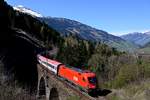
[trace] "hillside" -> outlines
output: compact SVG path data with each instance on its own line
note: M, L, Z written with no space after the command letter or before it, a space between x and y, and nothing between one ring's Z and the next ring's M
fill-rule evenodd
M62 38L58 32L57 31L46 24L41 22L36 18L28 14L20 12L21 11L16 11L10 6L5 2L3 1L4 2L0 2L0 7L3 9L0 9L0 22L1 20L0 27L1 25L0 32L0 59L3 64L6 71L10 76L14 76L15 80L30 87L34 90L36 88L37 82L37 73L36 66L37 62L36 60L36 56L40 51L42 49L51 49L51 47L55 47L59 49L58 53L60 54L54 58L58 58L61 62L67 63L65 64L70 64L81 67L88 64L88 61L97 49L98 46L100 50L97 50L102 54L107 56L114 55L118 55L122 53L120 52L119 52L115 49L108 46L104 44L99 44L93 45L95 44L88 41L77 39L75 36ZM45 45L45 48L40 48L36 46L33 42L33 40L35 40L42 41L37 44L40 44L41 42ZM25 37L21 37L20 33L21 34L26 35ZM105 52L106 48L108 50ZM30 38L27 37L30 36ZM103 48L102 50L100 49Z
M145 48L140 48L137 52L139 53L150 54L150 47L143 47Z
M76 21L64 18L47 17L42 17L44 18L39 18L40 20L45 22L46 23L51 27L52 27L57 30L57 31L61 33L62 36L67 36L71 34L73 34L77 36L82 39L88 40L96 42L100 42L105 43L112 47L119 49L117 50L128 51L134 51L137 47L137 46L131 43L126 41L121 38L110 34L105 31L96 29L92 27L81 23Z
M7 75L21 84L24 84L24 86L28 87L32 90L35 91L37 83L37 71L36 64L37 64L36 60L36 56L38 52L44 48L42 47L38 47L34 44L32 40L37 40L40 44L41 42L43 43L45 47L49 48L53 45L58 45L62 39L57 31L50 27L44 23L41 23L40 21L33 17L24 13L21 13L17 11L15 11L12 7L2 0L0 2L0 28L0 62L2 62L5 71L3 72L7 73ZM10 83L12 82L8 81L9 83L7 84L12 84ZM22 36L25 35L24 37Z
M147 43L138 50L139 53L150 54L150 42Z
M96 73L98 82L98 87L103 88L112 89L112 94L108 95L108 99L106 96L106 100L128 100L126 99L135 100L148 100L150 97L150 88L149 84L150 74L150 61L149 63L150 55L145 56L141 55L139 56L117 51L115 48L112 48L107 45L102 43L95 43L86 41L89 36L93 42L94 37L97 41L102 39L102 42L119 47L119 46L124 48L123 50L130 48L130 46L123 40L117 37L111 35L106 32L98 30L75 21L69 20L69 22L64 21L66 25L66 29L69 27L72 29L75 26L69 26L70 25L74 25L78 24L76 27L80 26L79 31L87 32L87 28L90 32L87 36L87 38L81 39L76 38L78 37L83 38L82 35L73 35L66 37L62 38L56 30L60 30L49 26L46 24L39 21L36 17L29 14L23 13L16 11L3 0L1 0L0 3L0 37L0 96L0 100L33 100L37 96L32 95L32 91L36 93L37 85L37 60L36 55L40 52L46 49L51 49L52 46L58 49L57 53L53 58L66 64L72 65L80 68L84 68L92 71ZM37 44L43 43L46 48L38 47L30 40L36 40L41 41ZM30 37L32 39L18 36L20 33ZM75 27L75 32L73 29L73 33L75 33L77 29ZM97 32L100 31L99 33L92 33L93 32ZM25 92L28 91L29 96ZM59 22L62 23L62 18ZM149 43L144 47L149 46ZM63 23L59 25L64 25Z
M95 57L91 58L91 57L95 52L93 51L99 51L99 55L100 54L103 54L103 58L104 56L119 55L123 52L119 52L115 49L108 46L104 44L99 44L95 45L92 43L84 40L78 39L74 36L70 37L65 37L64 40L56 30L41 22L34 17L33 17L28 14L19 12L20 11L14 11L14 9L5 2L3 0L2 4L0 1L0 7L3 9L0 9L0 22L1 20L0 27L1 25L0 32L0 64L3 64L0 67L4 69L2 72L0 68L0 100L20 100L20 99L24 100L28 100L35 97L37 87L37 77L38 79L37 70L37 59L36 57L38 53L45 50L46 49L51 49L51 47L55 47L59 49L59 54L54 58L58 58L61 62L63 62L66 64L71 64L82 69L84 65L88 70L88 61L90 59L91 62L89 64L93 64L92 62L93 61ZM46 48L38 47L35 45L34 40L41 41L37 44L43 43L45 47ZM2 74L6 72L6 76ZM2 79L3 77L7 77L3 80ZM26 35L23 38L22 35ZM5 81L5 83L1 83L3 81ZM35 94L32 95L32 93L35 93ZM97 56L101 57L101 55ZM30 38L27 37L29 36ZM30 92L25 92L28 91Z
M43 22L43 21L51 27L58 31L60 34L61 32L61 36L70 36L68 35L72 34L82 39L94 42L98 42L105 43L112 47L119 49L117 50L125 51L129 51L131 52L138 48L135 44L128 42L122 39L121 38L110 34L105 31L96 29L92 27L81 23L76 21L65 18L46 17L44 17L39 13L28 8L24 7L20 5L12 8L23 13L25 13L34 17L36 17Z

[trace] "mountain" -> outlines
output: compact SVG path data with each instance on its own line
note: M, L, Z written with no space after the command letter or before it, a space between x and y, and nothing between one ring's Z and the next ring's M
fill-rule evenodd
M105 31L94 28L85 24L80 23L80 22L64 18L48 17L43 17L39 19L42 21L43 21L51 27L55 29L59 32L60 32L62 36L67 36L71 34L73 34L77 36L82 39L88 40L96 42L100 42L108 44L108 45L116 48L123 51L127 51L125 50L132 51L134 50L138 47L133 44L129 42L128 42L121 38L110 34Z
M19 11L30 15L34 17L44 17L42 15L32 10L21 5L20 5L13 7L13 9Z
M148 31L146 32L144 33L150 35L150 31Z
M61 36L67 36L71 34L72 34L80 38L81 39L83 39L95 42L100 42L105 43L112 47L119 49L117 50L126 51L134 51L137 47L133 44L124 40L121 38L110 34L105 31L101 30L99 30L90 26L83 24L77 21L72 20L65 18L48 17L44 17L40 14L36 12L22 6L18 6L16 7L12 7L16 10L21 12L26 13L32 16L36 17L43 22L43 21L51 27L58 31L60 34L61 32Z
M136 44L136 45L143 46L147 44L149 41L150 43L150 32L138 33L140 32L133 32L135 33L131 33L124 35L122 35L121 38L125 40Z

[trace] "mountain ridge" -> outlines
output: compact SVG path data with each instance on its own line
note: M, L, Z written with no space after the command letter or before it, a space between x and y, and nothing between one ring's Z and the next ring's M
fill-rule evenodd
M47 24L55 29L63 35L63 36L72 34L76 35L82 39L89 40L95 42L100 42L108 44L109 46L114 47L120 50L123 50L128 49L128 51L132 51L136 48L138 47L134 46L134 44L130 43L125 40L121 38L108 33L108 32L98 29L97 29L85 24L83 24L77 21L65 18L51 17L44 17L39 19L42 21L43 23L43 21Z
M144 33L140 32L142 33L138 32L131 33L124 35L120 36L121 38L125 40L136 44L140 46L144 46L145 45L149 42L150 42L150 31L146 32L142 32Z
M95 42L101 42L107 44L112 47L119 49L117 50L126 51L132 51L136 49L137 48L134 44L130 43L125 40L121 38L108 33L108 32L98 29L97 29L85 24L83 24L77 21L65 18L49 17L44 17L41 15L40 17L35 15L33 14L35 13L30 13L29 11L23 11L26 10L27 9L28 10L28 8L24 8L23 6L19 7L24 10L22 11L23 10L17 10L24 13L26 13L35 17L41 21L46 23L47 24L51 27L58 31L60 34L61 32L61 36L68 36L72 34L80 38L81 39L82 39ZM32 12L34 12L33 10Z

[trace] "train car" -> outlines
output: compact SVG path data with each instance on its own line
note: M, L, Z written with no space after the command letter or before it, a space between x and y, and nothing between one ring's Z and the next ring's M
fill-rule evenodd
M93 73L89 71L85 71L75 68L71 68L64 66L66 65L62 65L59 67L58 74L59 76L64 78L73 83L79 87L86 92L90 92L96 89L97 87L97 82L95 73Z
M59 67L62 63L59 62L54 60L49 59L39 54L40 55L37 55L38 62L44 66L55 74L57 75L57 74Z

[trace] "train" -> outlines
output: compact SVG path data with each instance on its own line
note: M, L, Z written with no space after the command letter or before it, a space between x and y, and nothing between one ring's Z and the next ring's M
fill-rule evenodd
M81 89L83 91L89 93L95 91L97 88L97 83L96 74L92 72L87 70L83 70L73 67L69 67L66 65L58 61L50 59L49 58L44 56L40 54L38 54L37 57L38 62L53 73L53 74L58 76L59 77L65 79L63 80L67 80L67 82L70 82Z

